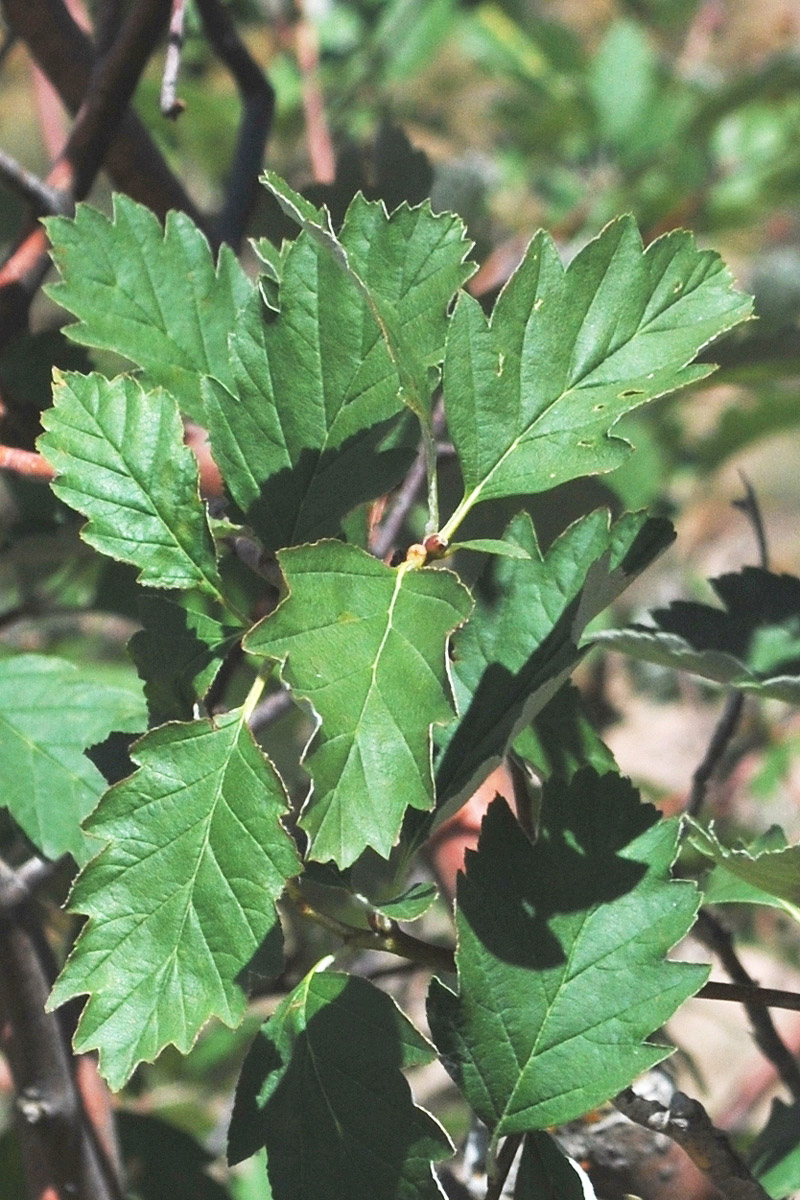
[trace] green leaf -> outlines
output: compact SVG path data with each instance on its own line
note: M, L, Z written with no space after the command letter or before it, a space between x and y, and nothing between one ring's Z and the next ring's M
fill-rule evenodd
M258 1035L245 1062L237 1090L229 1137L229 1159L236 1163L266 1145L268 1175L273 1194L280 1200L417 1200L442 1196L430 1164L453 1153L448 1137L431 1115L416 1107L400 1069L432 1060L432 1048L387 995L362 979L315 969L286 997Z
M773 1099L769 1121L751 1149L749 1157L752 1171L771 1197L780 1200L800 1189L800 1104L787 1105L779 1099Z
M530 558L529 554L522 546L510 541L505 541L501 539L487 538L480 538L454 543L449 548L451 553L467 550L498 555L511 558Z
M438 897L438 890L435 884L428 882L420 881L412 884L400 894L379 902L373 902L373 907L375 911L395 921L410 922L419 918L431 907Z
M584 652L578 647L585 628L675 537L668 521L649 520L642 514L629 514L611 527L609 512L599 509L571 525L542 556L529 515L520 513L510 524L503 540L523 550L525 558L490 558L475 587L476 605L469 624L454 637L451 669L459 719L435 737L441 754L436 767L438 820L443 819L477 787L503 757L508 746L562 686Z
M591 766L600 774L617 769L612 753L595 731L582 710L579 690L567 682L534 718L532 723L518 735L513 744L515 752L531 764L542 779L557 775L568 780L582 767Z
M309 701L322 722L307 763L314 787L300 821L312 839L311 857L321 860L333 858L341 868L350 865L368 845L386 858L394 844L407 806L425 810L432 806L431 727L452 718L453 708L446 663L446 637L468 617L471 605L468 592L450 572L434 568L388 567L356 547L331 540L283 551L278 558L290 593L273 614L261 621L245 638L246 651L281 662L281 676L298 699Z
M157 594L142 596L139 603L143 629L134 634L129 644L129 651L142 679L153 726L168 720L187 720L191 718L194 706L208 691L226 655L243 633L240 625L219 619L201 594L195 592L174 596Z
M359 504L391 490L408 466L416 448L388 448L380 446L402 406L404 387L433 388L444 352L448 304L473 267L463 262L470 246L459 218L403 205L389 217L382 205L357 197L350 205L339 240L334 237L320 212L271 175L270 183L305 229L282 256L278 317L268 321L258 296L250 302L230 338L232 382L226 387L211 379L203 387L212 447L233 498L268 549L277 549L337 533L343 517Z
M584 770L568 784L553 779L544 784L538 841L532 845L503 801L495 800L484 821L477 853L468 854L465 877L459 878L457 916L459 994L434 979L427 1007L432 1034L447 1069L493 1137L541 1129L573 1119L607 1099L669 1053L668 1047L643 1042L707 979L708 967L663 960L668 950L690 929L700 896L691 884L668 880L678 841L678 823L661 819L621 777Z
M697 850L717 864L704 889L706 903L742 902L761 903L784 909L794 920L800 921L800 844L788 846L782 830L774 826L766 838L761 838L751 847L729 849L721 845L711 825L706 830L691 820L690 841Z
M654 626L635 624L625 629L605 631L594 636L593 641L643 660L689 672L738 689L796 704L800 703L800 579L790 575L776 575L758 567L747 567L738 573L725 575L708 581L726 610L695 602L679 601L649 614Z
M489 323L477 301L462 292L450 323L444 369L444 394L448 426L461 463L465 497L441 532L448 540L472 505L491 498L539 492L576 477L611 471L627 457L631 446L609 432L621 416L647 401L708 375L709 366L687 366L703 346L750 315L750 300L733 290L731 276L714 252L697 250L690 234L679 231L658 239L645 252L632 218L615 220L564 269L552 240L543 232L534 238L523 261L499 297Z
M595 1195L593 1191L586 1191L583 1183L575 1168L562 1152L553 1138L547 1132L529 1133L525 1136L514 1191L514 1200L584 1200Z
M388 217L381 202L368 202L359 193L351 203L338 239L332 232L327 210L317 210L271 171L261 177L286 213L301 224L308 236L314 239L356 290L378 329L385 350L394 365L399 379L399 398L430 428L430 399L438 380L438 364L443 360L448 304L459 287L474 271L474 264L463 262L472 245L466 238L463 222L452 213L433 214L429 202L413 208L403 204Z
M139 583L160 588L199 588L219 599L220 580L203 502L199 498L197 464L190 450L183 445L183 428L175 400L163 392L147 393L129 376L109 381L100 375L56 374L53 408L44 413L41 420L47 432L38 439L38 448L58 473L52 489L61 500L90 518L82 533L85 540L103 553L139 568Z
M82 872L71 895L71 908L90 917L52 992L51 1009L74 997L89 994L74 1040L77 1052L99 1049L102 1070L111 1087L120 1088L140 1061L151 1061L170 1042L186 1054L206 1020L214 1014L230 1026L239 1023L247 1001L242 987L252 975L270 978L282 968L280 924L274 906L286 880L300 869L294 847L279 821L287 805L282 783L245 726L243 710L234 710L211 721L166 725L147 734L130 751L141 770L109 790L87 826L90 832L110 843Z
M169 212L164 230L149 209L124 196L115 195L112 221L87 204L78 205L74 218L52 217L44 222L53 245L52 256L63 280L47 289L52 298L80 320L64 330L73 341L119 353L146 370L146 387L161 386L173 396L181 411L199 421L204 421L199 379L208 373L225 382L229 376L227 338L253 288L229 247L222 246L216 270L207 240L185 213Z
M106 786L100 773L83 751L102 741L113 731L139 732L146 726L146 714L141 697L129 690L86 681L73 664L57 658L26 654L0 659L0 773L4 781L3 803L37 849L51 860L69 852L81 864L97 851L97 843L84 835L79 824L96 806Z
M305 236L294 243L286 258L279 317L267 322L261 300L256 296L244 311L229 343L233 378L230 390L211 378L204 382L204 398L212 450L230 493L266 549L273 550L338 532L343 517L360 503L392 489L407 468L415 450L380 448L400 408L397 375L365 313L361 301L337 267Z

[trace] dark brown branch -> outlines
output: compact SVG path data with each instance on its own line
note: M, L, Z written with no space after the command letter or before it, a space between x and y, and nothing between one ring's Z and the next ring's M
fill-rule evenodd
M49 215L67 211L68 205L63 194L52 188L36 175L28 170L0 148L0 180L24 199L36 216Z
M757 1005L761 1007L776 1008L800 1012L800 994L779 989L767 988L756 985L743 985L713 981L705 984L696 994L695 998L720 1000Z
M171 120L176 120L185 109L185 102L177 97L177 82L181 63L184 35L185 0L173 0L172 14L170 20L168 42L160 94L160 108L162 115Z
M76 1082L67 1037L59 1017L43 1009L55 974L53 959L36 917L27 883L23 877L0 862L0 1039L15 1086L15 1110L26 1182L31 1200L75 1200L121 1200L122 1190L86 1116Z
M745 989L742 1001L750 1021L756 1043L764 1055L774 1066L796 1102L800 1102L800 1069L795 1058L781 1038L766 1007L750 998L759 992L758 986L739 959L730 933L719 920L706 910L701 910L693 932L718 958L733 982ZM796 996L797 1003L800 1009L800 996Z
M709 782L719 766L727 748L736 731L740 720L744 702L744 693L734 690L727 698L720 717L715 727L704 757L693 774L690 792L685 811L690 817L696 817L702 808Z
M205 33L215 53L234 77L240 94L243 111L224 204L215 225L214 240L216 244L225 242L238 250L244 236L248 219L257 195L258 178L274 112L275 96L272 86L241 40L227 9L217 0L196 0Z
M678 1090L674 1093L668 1108L655 1100L644 1099L629 1088L615 1098L614 1103L618 1110L631 1120L647 1129L665 1134L682 1147L698 1168L706 1175L728 1200L768 1200L768 1194L752 1175L745 1164L731 1147L725 1134L714 1126L701 1104Z
M96 56L92 43L71 16L62 0L0 0L0 5L8 25L27 46L29 51L71 114L76 114L84 99ZM188 212L202 227L203 219L156 147L142 123L132 112L127 112L109 148L104 165L116 188L149 207L162 219L170 208Z

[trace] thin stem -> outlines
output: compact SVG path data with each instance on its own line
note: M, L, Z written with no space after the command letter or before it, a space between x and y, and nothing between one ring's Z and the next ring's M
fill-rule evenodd
M523 1139L524 1134L513 1134L506 1137L489 1170L485 1200L500 1200L510 1171Z
M305 895L299 879L289 879L286 885L286 893L299 913L337 936L350 948L373 950L394 954L438 972L456 973L454 952L450 949L425 942L404 932L392 921L385 925L385 917L380 927L368 929L352 926L312 905Z
M254 707L247 722L250 729L254 732L266 728L277 721L293 707L293 700L287 688L270 695Z
M265 687L267 676L263 676L259 673L250 689L246 698L242 706L242 714L245 724L249 721Z
M764 1055L774 1066L796 1102L800 1102L800 1069L795 1058L781 1038L766 1007L752 998L758 993L758 986L749 974L736 953L730 933L718 919L706 910L700 911L693 933L717 956L733 982L744 989L741 999L750 1021L755 1041ZM794 996L798 1009L800 1009L800 996Z
M427 480L427 491L428 519L425 531L427 536L436 533L439 526L439 516L436 439L432 429L427 429L423 424L423 442Z
M173 0L173 4L169 28L168 41L160 95L160 111L164 117L175 121L185 109L185 102L177 97L177 83L181 62L184 38L185 0Z
M714 730L705 755L693 774L690 792L685 809L689 816L696 817L702 807L710 780L718 768L739 724L744 704L744 693L735 690L729 694ZM769 554L762 516L756 495L746 476L740 474L746 495L741 499L734 501L734 505L744 513L750 522L756 540L760 565L764 570L768 568Z
M55 471L40 454L17 447L13 447L0 444L0 469L6 469L33 478L39 478L48 481L54 479Z
M396 495L386 518L376 533L371 549L376 557L382 559L393 549L406 519L416 500L426 475L427 465L424 451L421 447L418 455Z

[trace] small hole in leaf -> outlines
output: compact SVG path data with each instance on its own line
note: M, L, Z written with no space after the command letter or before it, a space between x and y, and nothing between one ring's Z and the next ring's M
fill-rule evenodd
M619 395L619 398L626 398L636 396L644 395L645 393L643 389L630 389L622 391Z

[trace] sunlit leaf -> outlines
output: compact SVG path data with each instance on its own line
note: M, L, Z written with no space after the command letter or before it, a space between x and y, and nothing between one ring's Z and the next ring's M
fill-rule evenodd
M147 208L123 195L115 195L112 220L87 204L78 205L74 218L52 217L45 222L53 246L52 255L62 279L48 289L50 296L80 320L64 330L70 338L87 345L115 351L146 370L146 387L162 386L175 398L181 411L203 422L200 379L204 372L224 381L229 377L227 338L253 288L229 247L222 246L216 268L206 238L185 213L169 212L165 230Z
M356 547L332 540L283 551L278 557L290 593L287 598L245 638L245 648L253 654L280 661L282 677L297 698L309 701L322 722L306 764L314 785L300 822L312 838L312 857L322 860L333 858L341 868L352 863L368 845L386 857L396 839L407 806L425 810L432 806L431 729L453 717L453 708L446 662L447 636L469 616L470 595L451 572L434 568L388 567Z
M55 378L54 407L41 416L46 433L37 440L40 451L58 472L52 489L63 501L89 518L81 536L102 553L138 567L140 583L161 588L199 588L217 597L221 586L205 510L198 493L197 463L189 449L183 445L183 429L175 401L164 392L146 393L133 379L124 376L110 381L99 375L68 374Z
M74 1040L78 1052L98 1049L104 1076L115 1089L125 1082L138 1062L152 1060L170 1042L186 1054L207 1019L214 1014L227 1024L236 1025L244 1014L248 979L276 975L282 967L281 936L275 905L286 880L300 869L294 847L279 821L287 805L282 783L245 726L242 710L234 710L211 721L166 724L146 735L130 752L141 769L109 790L89 822L89 832L109 844L84 870L72 891L71 906L90 917L51 994L51 1008L85 993L88 997Z

